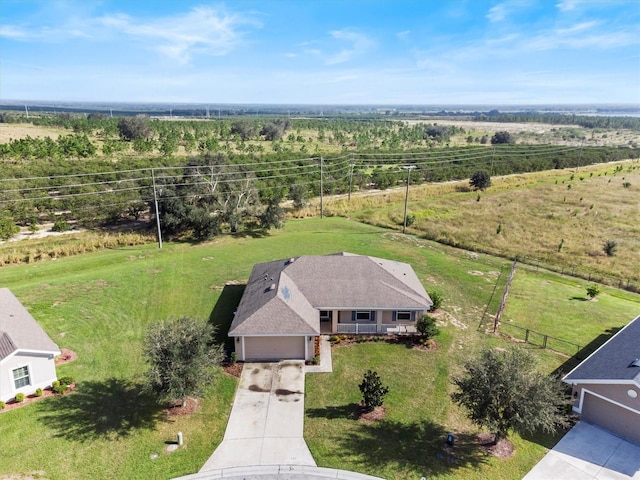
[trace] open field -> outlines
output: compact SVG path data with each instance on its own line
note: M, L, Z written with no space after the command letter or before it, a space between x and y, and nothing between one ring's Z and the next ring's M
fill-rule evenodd
M518 143L537 144L551 144L599 146L638 145L640 141L640 136L637 131L621 129L591 129L576 125L557 125L541 123L507 122L489 122L437 119L436 124L461 127L467 130L465 134L457 135L452 141L452 146L465 144L467 136L471 135L475 137L485 135L491 136L497 131L507 131L511 133Z
M512 258L517 256L535 264L539 263L597 280L607 277L607 281L616 285L630 283L640 289L640 229L636 220L640 217L640 165L637 160L562 170L556 170L492 178L493 185L486 191L479 193L468 191L468 181L416 186L410 189L408 213L416 216L415 223L408 228L410 232L445 243ZM404 188L379 195L354 196L350 203L343 196L325 201L325 213L350 216L365 222L397 229L402 227L404 199ZM616 241L618 246L615 256L609 257L603 253L603 244L608 239Z
M154 245L124 247L30 264L0 268L2 284L12 290L59 345L77 352L79 359L59 368L59 375L72 375L79 381L77 391L62 398L47 400L0 414L0 475L42 472L42 478L168 478L196 471L221 441L236 381L224 375L210 390L194 417L165 419L138 387L145 367L140 350L144 329L152 321L180 315L209 318L226 329L242 292L242 286L255 262L304 254L323 254L343 251L380 256L410 262L428 290L437 289L445 296L440 349L430 353L383 345L361 345L335 350L335 373L307 376L307 434L311 450L320 465L362 470L392 478L406 478L430 471L443 478L518 478L542 456L553 438L514 439L518 453L507 462L481 457L470 442L474 431L460 410L451 405L446 394L452 388L447 379L471 353L485 344L506 345L506 341L487 335L478 326L497 282L499 292L504 284L505 260L476 254L340 218L289 221L284 229L267 236L223 236L202 244L167 243L161 251ZM365 368L379 368L384 380L392 384L386 423L365 426L347 418L349 405L358 400L357 385ZM619 296L608 290L602 294L602 302L590 302L580 314L583 325L591 325L594 336L600 328L623 326L630 311L640 308L638 295ZM524 286L531 295L514 294L507 316L534 309L547 313L543 299L550 280L566 283L570 292L580 291L581 282L531 272L532 284ZM458 432L466 464L444 465L431 455L438 446L431 438L444 430ZM563 364L566 358L537 350L543 369L551 372ZM163 453L165 442L174 439L177 431L184 431L186 447L170 455ZM550 306L558 318L576 302L560 297ZM601 325L602 306L607 308L612 322ZM362 465L371 451L379 454L373 463ZM488 311L495 312L498 296L494 296ZM541 314L541 321L551 322L552 317ZM430 441L424 456L422 440ZM149 459L152 453L160 453L158 460ZM563 323L552 328L561 333Z
M302 156L313 155L335 155L349 151L381 149L403 150L439 146L461 147L471 145L479 145L482 137L486 137L486 147L492 146L488 141L496 131L510 131L518 144L549 144L573 146L637 146L640 142L640 134L634 130L616 129L592 129L571 125L552 125L532 122L524 123L479 122L447 119L419 120L404 121L391 119L380 122L375 127L373 122L361 122L356 126L331 119L313 128L304 123L297 125L295 121L305 119L293 119L291 128L285 131L281 139L272 142L257 134L243 141L236 135L220 136L218 149L227 153L244 154L298 153ZM0 123L0 144L19 139L49 137L54 141L61 136L74 134L74 130L55 126L34 125L29 123ZM99 158L147 157L154 154L161 154L159 149L163 136L157 132L153 137L159 143L151 151L143 153L134 151L131 141L121 143L114 153L104 154L105 141L111 142L120 140L116 132L106 133L97 127L87 132L83 131L98 150L93 156ZM431 139L421 131L410 133L400 130L436 124L456 128L446 140ZM176 149L171 155L177 157L188 157L198 153L197 141L190 144L178 135ZM153 124L179 125L179 131L186 125L193 125L205 122L201 119L185 120L154 119ZM263 124L268 123L273 119L253 119ZM205 121L208 126L216 124L217 120Z
M25 138L29 136L33 138L42 138L49 136L52 140L56 140L61 135L69 134L70 132L62 128L54 127L38 126L31 124L16 124L0 123L0 143L7 143L10 141Z

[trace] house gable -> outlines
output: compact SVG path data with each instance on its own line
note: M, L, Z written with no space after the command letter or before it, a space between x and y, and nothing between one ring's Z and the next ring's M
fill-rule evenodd
M30 352L41 354L59 355L60 351L58 347L51 339L8 288L0 288L0 364L17 352Z
M616 383L629 384L634 383L640 387L640 362L634 367L634 362L640 359L640 316L628 324L563 378L565 382L570 384L585 383Z

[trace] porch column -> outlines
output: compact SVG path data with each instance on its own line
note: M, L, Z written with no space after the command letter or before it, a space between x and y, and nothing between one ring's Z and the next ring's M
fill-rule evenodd
M333 310L332 313L332 318L331 322L332 324L331 329L331 333L337 333L338 331L339 311L340 310Z
M376 311L376 331L377 333L381 333L382 329L383 317L384 311Z

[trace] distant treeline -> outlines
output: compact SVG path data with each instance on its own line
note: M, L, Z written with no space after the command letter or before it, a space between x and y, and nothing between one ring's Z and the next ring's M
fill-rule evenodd
M86 157L79 161L62 156L31 158L27 161L4 160L0 172L0 209L14 222L21 225L33 225L44 220L64 220L90 226L100 224L116 224L126 219L145 220L153 227L155 220L154 198L158 199L163 229L166 234L207 238L221 231L231 231L279 224L283 218L278 206L284 199L293 201L294 208L302 208L310 197L325 195L372 188L382 189L404 184L410 166L411 185L469 178L474 171L483 170L499 175L581 166L638 157L638 149L603 147L566 147L550 145L496 145L492 147L437 148L381 154L375 150L325 157L300 158L299 154L281 151L267 154L203 153L177 159L164 156L126 157L116 162L107 158Z
M640 130L640 118L636 117L612 116L590 116L570 114L530 113L504 113L488 112L490 113L477 115L473 117L474 121L500 122L503 123L521 123L532 122L563 125L576 125L588 128L621 129Z

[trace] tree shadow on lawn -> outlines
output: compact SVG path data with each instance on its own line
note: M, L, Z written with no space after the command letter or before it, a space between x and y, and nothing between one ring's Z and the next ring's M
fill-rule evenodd
M228 334L234 315L246 286L244 285L239 285L227 284L223 289L209 317L209 322L216 327L215 342L223 344L227 352L231 352L234 350L233 339L229 338Z
M321 408L314 408L305 410L305 415L311 418L316 418L337 419L341 418L348 419L355 419L358 405L354 403L340 406L329 406Z
M477 441L476 435L466 434L455 434L454 446L448 446L446 441L448 432L444 427L428 420L411 423L404 423L388 420L369 423L359 422L347 431L334 437L341 453L347 457L355 458L370 469L380 469L392 465L396 465L403 469L416 471L427 477L441 475L462 467L476 467L486 462L489 456ZM333 406L306 410L306 415L313 418L342 419L355 419L356 404L351 403L343 406Z
M142 385L118 378L111 378L101 382L91 381L79 383L77 388L71 393L42 403L44 415L39 419L49 427L57 430L56 436L82 441L92 440L98 438L125 437L136 430L153 428L156 423L166 418L163 408L152 394L145 391Z

